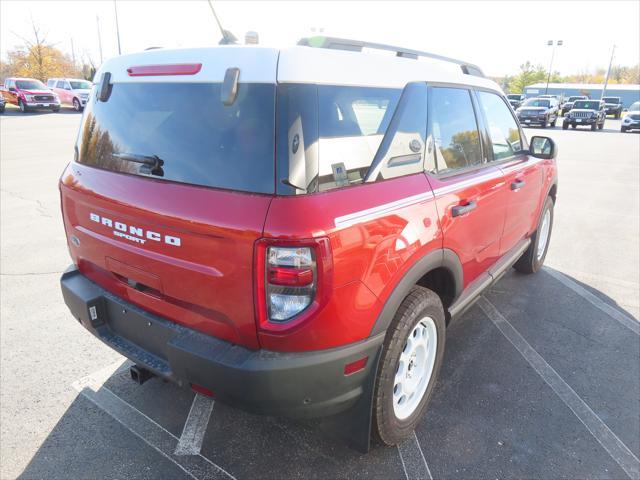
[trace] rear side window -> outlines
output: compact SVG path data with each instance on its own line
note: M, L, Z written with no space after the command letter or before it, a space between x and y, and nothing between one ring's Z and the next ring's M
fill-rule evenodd
M490 92L478 91L478 98L486 120L492 147L494 160L499 160L513 156L517 152L522 151L522 143L518 126L510 110L500 96Z
M78 163L133 175L149 175L153 178L212 187L260 193L274 193L274 168L275 84L240 84L235 102L230 106L225 106L220 99L221 84L207 83L115 83L107 101L97 101L95 97L87 105L78 146ZM143 162L154 164L153 168Z
M56 87L60 89L64 89L65 87L65 82L63 81L58 81Z
M432 87L431 92L431 116L432 131L435 143L437 173L448 173L482 164L481 141L469 89L458 88Z

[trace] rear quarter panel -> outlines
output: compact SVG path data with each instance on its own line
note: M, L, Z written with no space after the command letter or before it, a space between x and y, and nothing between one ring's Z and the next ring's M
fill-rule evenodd
M298 239L322 237L329 237L333 258L333 293L325 307L290 331L279 333L259 332L260 343L264 348L288 351L314 350L335 347L367 338L384 304L399 281L414 263L431 250L441 248L442 242L436 207L429 184L423 173L385 181L365 184L311 195L273 198L264 228L264 237Z

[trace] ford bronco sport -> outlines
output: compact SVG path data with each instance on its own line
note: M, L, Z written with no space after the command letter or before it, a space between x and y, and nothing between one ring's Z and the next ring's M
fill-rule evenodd
M60 278L65 303L86 329L135 363L131 375L140 382L154 374L252 412L297 418L330 417L354 447L367 451L372 436L384 444L395 445L411 434L432 396L445 349L445 327L511 267L529 274L541 269L549 245L557 187L554 142L542 136L527 140L501 89L474 65L428 53L354 41L315 37L283 50L251 46L149 51L114 58L102 64L84 112L73 160L60 177L62 212L73 266ZM394 57L362 52L364 48L395 51Z

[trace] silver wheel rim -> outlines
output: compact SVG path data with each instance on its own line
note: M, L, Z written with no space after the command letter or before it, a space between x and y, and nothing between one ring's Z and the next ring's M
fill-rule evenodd
M78 100L76 99L74 99L74 109L77 111L81 110L80 109L80 104Z
M435 363L438 342L436 325L433 319L429 317L425 317L418 321L409 334L400 356L393 386L393 407L395 416L401 420L408 418L417 409L426 391L430 381Z
M549 209L547 209L544 214L543 220L540 229L539 237L536 254L539 261L543 256L545 251L549 236L551 221L551 214Z

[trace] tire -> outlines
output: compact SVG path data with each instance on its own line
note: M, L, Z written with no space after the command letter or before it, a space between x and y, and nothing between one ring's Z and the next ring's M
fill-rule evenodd
M597 128L597 122L592 124L591 123L591 127L590 125L592 131L595 131Z
M548 120L548 119L546 116L545 118L542 124L541 123L541 128L547 128Z
M599 123L598 128L600 130L602 130L604 126L604 122L600 124Z
M557 117L556 117L551 124L551 126L555 128L556 127Z
M574 129L576 129L576 125L574 124L573 124L570 126Z
M619 112L618 110L615 114L615 118L618 119L620 118L621 114L620 110Z
M564 123L563 121L562 128L564 130L568 130L569 126L569 124L568 123Z
M19 99L18 101L18 105L22 113L26 113L29 111L27 106L23 103L22 99Z
M4 113L5 109L5 106L3 105L1 106L0 107L0 113Z
M54 107L50 108L52 109L52 112L56 112L56 113L60 111L60 106L56 106L58 107Z
M623 133L627 132L627 128L625 126L621 126L620 131Z
M82 106L80 102L77 98L74 98L73 101L73 107L75 111L80 112L82 111Z
M373 407L373 434L375 439L384 445L397 445L411 435L424 414L434 389L443 358L445 343L445 317L442 302L435 292L419 286L414 286L399 307L387 331L376 380ZM412 351L409 337L422 339ZM411 389L412 393L406 393L400 386ZM413 378L409 375L412 369L417 375ZM412 355L408 366L406 355ZM400 384L398 376L400 372L406 372L401 377ZM424 357L424 362L420 361L420 351ZM436 345L434 350L433 343L434 336ZM421 368L423 375L418 376Z
M548 196L545 201L541 213L537 228L531 238L532 241L527 249L514 265L514 267L518 272L528 274L536 273L541 268L544 263L548 249L552 232L554 213L553 214L554 204L552 197ZM548 211L549 214L547 227L543 226ZM540 241L545 241L544 245L540 247Z

